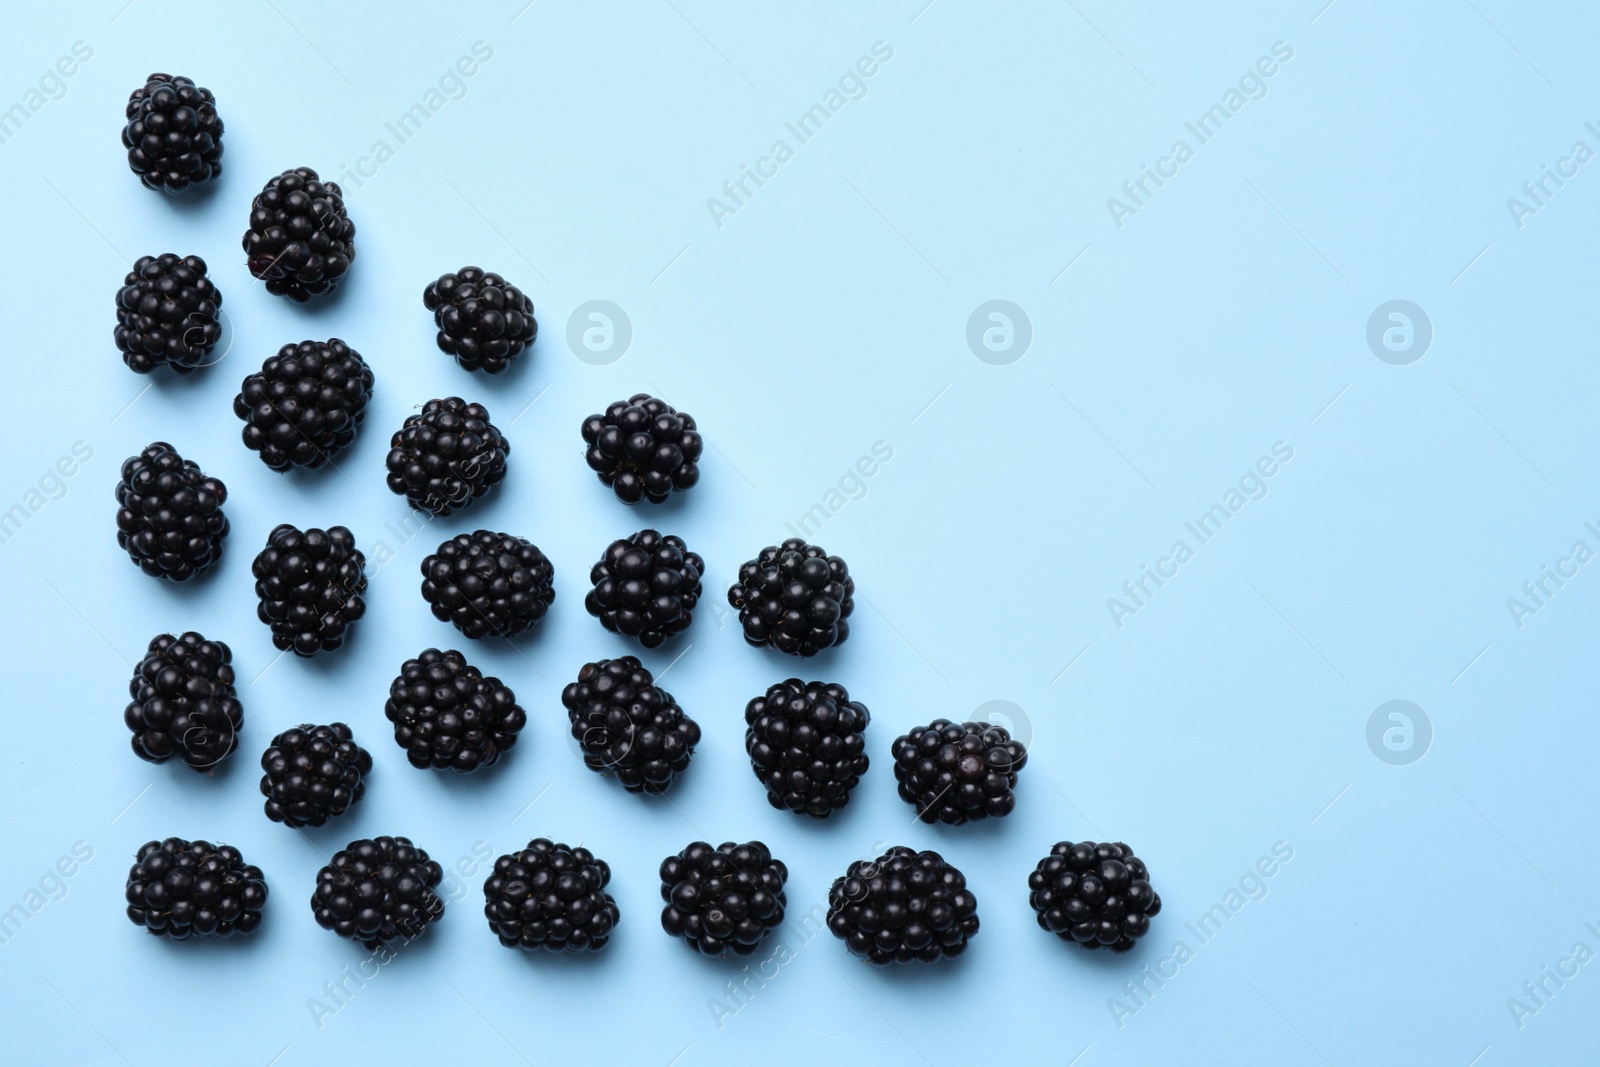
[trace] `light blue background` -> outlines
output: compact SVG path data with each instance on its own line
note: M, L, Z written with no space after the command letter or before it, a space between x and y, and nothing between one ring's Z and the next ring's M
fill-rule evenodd
M21 901L78 841L94 855L0 950L9 1062L155 1065L180 1055L247 1065L347 1062L544 1063L588 1053L632 1064L879 1062L1482 1064L1573 1062L1593 1055L1600 963L1586 966L1519 1028L1506 1002L1599 926L1593 563L1518 629L1505 602L1597 525L1594 318L1600 163L1590 163L1519 230L1505 203L1600 120L1595 14L1587 4L1483 1L1179 4L823 4L788 11L659 0L605 10L560 1L347 6L276 0L221 6L106 0L8 13L0 107L16 103L79 40L94 56L0 148L8 389L0 509L20 500L77 440L94 455L0 550L10 608L0 909ZM765 840L789 865L791 914L822 904L832 878L885 841L939 849L970 876L984 926L953 966L878 972L818 937L719 1028L707 1003L739 968L700 960L658 930L657 862L698 836ZM447 867L545 835L586 844L611 862L623 925L599 959L526 958L498 947L481 918L481 869L454 883L447 918L318 1025L307 1001L367 954L315 927L306 902L323 857L354 836L407 833ZM629 650L582 611L587 568L609 540L653 522L682 535L708 562L705 603L685 641L645 657L698 719L706 737L670 804L631 796L580 766L558 697L583 661ZM722 600L736 567L824 495L879 440L894 456L814 539L848 559L861 591L850 643L807 664L745 648ZM872 708L871 771L843 816L818 825L768 809L741 750L744 701L795 671L840 681ZM242 376L283 343L332 335L360 349L378 377L365 428L336 471L277 476L242 447L230 404ZM234 647L247 719L238 755L211 778L134 759L121 718L128 673L153 634L195 628ZM455 646L514 686L531 723L504 765L468 779L411 770L388 735L381 705L399 663L428 645ZM396 155L347 195L360 255L336 299L298 308L251 282L239 246L250 198L273 173L306 164L335 179L383 138ZM371 556L388 546L350 647L310 663L275 656L255 613L249 565L273 524L348 524ZM1033 747L1012 818L955 829L923 827L896 796L887 751L898 731L1011 700ZM112 490L121 459L162 438L227 482L232 533L219 574L180 589L141 576L114 546ZM122 916L122 881L138 844L172 834L232 841L269 876L268 919L252 942L172 945L142 935ZM404 543L387 528L406 513L382 482L388 435L423 400L456 393L486 403L515 446L506 483L492 498ZM483 526L529 535L554 559L559 597L543 626L514 646L461 639L419 599L418 562L443 537ZM1149 862L1166 908L1135 955L1089 956L1042 934L1026 904L1026 874L1057 839L1125 839ZM183 380L129 374L112 344L113 294L133 257L167 251L204 255L225 297L233 348L219 366ZM660 511L624 509L583 466L580 419L641 389L694 413L710 442L700 487ZM190 75L215 92L227 127L224 177L210 194L169 199L141 188L117 143L125 97L153 68ZM301 836L263 818L255 759L274 732L304 720L347 720L376 757L367 797L346 819ZM503 272L534 295L542 331L531 358L502 379L469 376L434 348L423 285L466 262ZM1293 461L1120 630L1105 603L1280 440ZM1105 205L1279 40L1294 58L1120 230ZM715 225L705 204L880 40L894 56L738 213ZM1435 339L1419 363L1391 367L1366 347L1367 316L1397 297L1425 308ZM633 347L609 367L579 361L564 340L572 309L595 298L627 309ZM967 316L991 298L1025 308L1034 340L1019 362L990 366L966 347ZM1421 761L1392 767L1367 748L1367 717L1391 698L1423 707L1435 736ZM384 130L480 40L494 55L408 144ZM1186 931L1279 841L1294 854L1206 945ZM1182 939L1194 957L1119 1029L1107 1000Z

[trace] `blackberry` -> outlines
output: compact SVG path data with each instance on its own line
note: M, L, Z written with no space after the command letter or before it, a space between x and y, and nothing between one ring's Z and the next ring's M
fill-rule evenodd
M726 842L714 848L708 842L696 841L661 863L662 926L668 934L684 938L695 950L706 956L749 955L756 951L763 937L782 924L785 915L787 867L771 855L767 847L758 840L741 844Z
M635 638L646 648L657 648L668 638L689 628L692 612L702 591L701 578L705 568L701 556L688 550L682 539L647 529L612 543L589 573L593 588L586 596L585 609L609 631Z
M692 417L647 394L639 393L610 405L603 414L590 415L582 424L582 436L587 446L586 461L602 483L612 488L618 499L630 505L645 499L657 504L664 502L672 492L690 489L699 479L698 461L704 444Z
M119 506L116 519L119 544L146 574L175 581L187 581L219 563L229 525L222 508L228 494L222 480L208 476L194 463L183 458L166 442L155 442L124 462L115 495Z
M979 928L976 902L961 871L946 862L938 853L896 846L872 861L856 861L831 885L826 923L833 934L845 942L849 953L877 965L917 961L928 962L961 955Z
M603 891L610 881L610 867L583 847L574 848L539 837L518 853L501 855L484 884L485 912L491 930L505 947L576 953L603 949L621 917L613 896Z
M892 747L899 796L916 807L917 817L927 823L940 822L953 825L1011 813L1015 804L1013 788L1027 759L1025 746L1001 726L985 722L956 723L939 718L925 727L919 727L897 738Z
M1065 842L1058 842L1029 876L1030 904L1042 929L1089 949L1107 947L1118 953L1129 951L1149 930L1149 920L1160 912L1161 900L1151 887L1148 870L1125 843Z
M144 85L131 93L125 112L128 121L122 132L122 145L126 148L129 167L148 189L177 191L211 181L221 175L224 125L217 111L213 94L185 77L152 72Z
M168 254L141 257L126 276L116 298L118 324L113 337L125 364L136 373L147 374L164 365L183 375L214 362L209 358L221 336L220 310L223 296L208 277L206 262L199 257Z
M384 714L394 726L394 736L412 765L468 772L494 765L515 743L527 719L512 690L498 678L485 675L469 664L461 653L430 648L403 664L400 675L392 682Z
M581 748L585 765L597 773L613 773L629 793L663 794L686 769L702 734L697 723L686 715L670 693L654 685L653 677L636 657L626 656L585 664L575 681L564 688L560 698L568 713L572 735Z
M234 414L246 423L241 434L246 447L257 453L268 467L281 473L293 467L322 468L352 443L365 415L374 382L373 372L360 354L336 337L324 342L307 340L297 344L287 344L263 363L260 371L246 376L233 403Z
M364 795L366 778L373 766L370 753L356 743L348 725L337 722L327 725L303 724L276 735L260 760L264 772L259 785L267 818L292 828L323 826L330 818L342 815Z
M133 733L133 750L141 758L158 764L176 755L196 771L207 771L235 751L243 721L242 705L237 698L230 648L225 643L209 640L194 631L175 636L167 632L152 639L129 684L130 701L125 710L125 723Z
M438 331L435 342L442 351L453 356L463 369L497 375L507 369L536 338L537 328L532 301L522 291L497 274L470 265L457 272L446 273L425 288L424 305L433 312Z
M245 863L238 849L201 840L190 841L174 837L161 841L150 841L139 848L125 884L126 913L131 922L156 936L183 941L192 937L244 935L253 933L260 925L268 891L261 869Z
M361 941L371 952L383 948L385 942L399 938L411 941L444 915L445 903L433 889L442 882L443 868L407 838L384 836L353 841L319 870L311 905L317 924L343 937Z
M491 422L488 410L480 404L470 404L458 397L429 400L419 413L409 416L392 438L386 461L388 487L392 492L405 496L412 506L442 516L469 505L504 480L511 445Z
M854 583L842 558L828 555L825 550L799 539L786 539L781 546L766 546L756 558L741 565L737 581L728 591L728 602L737 609L746 642L754 646L773 648L793 655L809 656L846 641L849 631L847 620L853 610Z
M331 293L347 273L355 256L355 225L348 217L338 184L321 181L316 171L302 166L273 177L252 202L249 227L241 241L251 275L264 282L268 293L286 296L297 302Z
M279 524L270 534L266 546L256 557L252 568L259 603L257 617L271 628L274 647L306 657L340 648L350 627L364 615L365 559L349 529L339 526L301 530L289 524Z
M867 706L851 699L843 685L791 679L773 686L747 704L745 746L756 776L766 788L768 802L776 808L824 818L848 803L851 791L868 768L864 730L871 720Z
M552 564L537 547L522 537L480 530L445 541L422 562L422 594L437 619L453 623L466 637L481 638L492 635L510 639L526 631L543 618L555 596Z

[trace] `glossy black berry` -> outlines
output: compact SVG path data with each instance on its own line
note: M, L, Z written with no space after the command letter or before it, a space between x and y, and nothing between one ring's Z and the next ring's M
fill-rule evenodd
M174 940L186 940L192 937L246 935L259 928L268 891L261 869L245 863L238 849L201 840L190 841L174 837L161 841L151 841L139 848L125 884L126 913L131 922L154 935Z
M809 656L844 642L850 633L847 620L853 610L854 583L842 558L828 555L824 549L799 539L788 539L779 546L766 546L756 558L741 565L737 581L728 591L728 601L738 612L745 640L753 646L773 648L790 654Z
M702 592L703 559L688 549L682 539L647 529L612 543L589 573L593 588L586 596L584 608L609 631L637 639L645 648L657 648L668 638L689 628L692 612Z
M614 774L628 792L658 795L666 792L685 769L702 734L697 723L686 715L670 693L656 686L651 674L636 657L626 656L584 664L576 681L564 687L561 698L568 713L572 736L580 745L585 765L599 774Z
M544 617L555 596L552 564L537 547L522 537L482 530L445 541L422 562L422 594L436 618L452 623L468 638L495 636L511 638L525 632Z
M961 871L947 863L938 853L896 846L874 860L852 862L844 876L835 880L829 892L828 928L855 955L873 964L929 962L962 954L979 927L976 902Z
M940 822L953 825L1011 813L1015 803L1013 788L1028 757L1023 743L1013 739L1004 727L986 722L956 723L943 718L898 737L893 745L894 770L901 798L915 806L918 818L927 823Z
M641 393L610 405L603 414L590 415L582 424L582 436L587 446L586 463L623 503L636 504L646 499L653 503L663 503L672 492L690 489L699 479L698 461L704 444L692 417L647 394Z
M290 827L317 827L344 813L364 795L366 777L372 770L371 754L356 743L347 724L337 722L326 725L303 724L278 734L261 757L263 773L259 786L267 818Z
M1041 928L1090 949L1106 947L1117 953L1129 951L1149 930L1150 919L1160 912L1161 902L1150 883L1148 870L1125 843L1065 842L1058 842L1029 876L1030 902Z
M343 937L361 941L369 950L378 951L386 942L399 939L412 940L444 915L445 903L434 890L443 879L442 867L406 837L383 837L353 841L318 872L311 905L317 924Z
M130 95L122 139L131 171L150 189L176 191L211 181L221 175L224 125L218 114L213 94L185 77L152 72L145 84Z
M388 487L392 492L405 496L412 506L442 516L470 505L504 479L511 445L491 422L486 407L455 397L427 401L420 412L409 416L392 438L386 461Z
M224 642L208 640L194 631L175 636L167 632L152 639L129 684L130 701L125 710L125 723L133 733L133 750L141 758L158 764L176 756L193 769L206 772L234 752L243 723L242 704L238 701L230 649Z
M773 686L747 704L745 746L757 779L765 786L772 807L824 818L848 803L851 791L868 768L864 730L871 720L868 708L858 701L851 701L845 688L838 684L790 679Z
M271 628L274 646L306 657L340 648L350 627L364 615L365 559L350 530L342 526L302 530L283 523L270 532L266 547L257 555L252 568L259 603L257 617Z
M263 363L260 371L247 376L233 402L234 414L246 423L241 434L246 447L257 453L269 468L282 472L294 467L319 468L329 464L353 441L365 415L372 391L374 375L360 354L336 337L325 342L309 341L285 345Z
M613 897L604 891L610 880L610 867L588 850L539 838L519 852L499 856L484 885L485 913L490 928L505 947L576 953L603 949L619 921L620 913Z
M507 369L536 338L537 324L531 299L496 273L469 266L442 276L424 289L424 304L433 313L438 330L436 341L442 352L452 355L465 370L497 374Z
M763 842L725 843L715 847L699 840L661 863L662 926L668 934L685 939L691 947L705 956L750 955L756 951L764 937L785 920L787 867L772 856Z
M141 257L126 276L116 298L117 322L113 337L127 367L144 375L165 366L182 375L216 361L210 357L221 336L220 310L223 296L208 277L206 263L199 257L168 254Z
M467 772L494 765L515 743L527 719L512 690L498 678L484 675L459 652L430 648L405 663L391 685L384 715L394 726L394 736L412 765Z
M116 490L118 543L146 574L175 581L186 581L217 565L230 524L221 508L228 494L222 480L207 476L196 464L183 458L166 442L155 442L124 462Z
M242 242L251 275L264 282L268 292L301 302L331 292L346 275L355 256L355 226L348 216L338 184L320 181L316 171L303 167L286 171L270 180L252 203L249 227Z

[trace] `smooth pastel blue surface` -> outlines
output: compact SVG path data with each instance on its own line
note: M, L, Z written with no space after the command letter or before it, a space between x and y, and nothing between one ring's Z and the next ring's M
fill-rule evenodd
M1600 567L1592 562L1518 620L1506 603L1583 543L1600 550L1593 305L1600 162L1529 201L1520 188L1600 136L1595 12L1587 4L1475 0L1115 5L825 4L787 10L656 0L605 10L562 2L353 6L274 0L227 6L106 0L8 12L0 101L28 112L0 145L7 386L0 506L27 514L0 547L9 606L0 907L22 906L0 949L7 1062L24 1064L543 1062L698 1063L974 1063L1481 1064L1586 1062L1597 1038L1599 952L1594 624ZM888 842L938 849L969 874L984 925L954 965L878 972L793 927L743 1006L723 990L741 968L699 959L659 931L656 864L693 838L765 840L790 867L790 914L818 916L832 877ZM706 601L685 641L645 656L706 733L670 803L632 797L579 764L558 698L583 661L629 650L582 611L587 569L609 540L653 523L685 537L709 562ZM872 769L842 816L818 825L767 808L741 749L744 701L793 672L840 681L872 708ZM364 432L334 470L278 476L242 447L230 404L242 376L283 343L333 335L361 350L378 377ZM323 857L354 837L407 833L453 871L446 920L336 1004L323 990L368 955L316 928L306 902ZM246 717L240 752L212 778L134 759L121 718L129 669L155 633L194 628L234 647ZM586 845L611 862L623 925L599 959L526 958L498 947L481 918L482 861L540 834ZM411 770L387 734L381 703L400 662L428 646L456 647L515 687L531 724L503 765L470 779ZM722 596L738 565L820 502L818 541L848 559L861 593L849 644L806 664L744 647ZM1032 752L1012 818L955 829L917 825L895 792L887 748L904 728L1005 699ZM280 663L255 615L249 562L276 523L349 525L373 562L367 615L341 653ZM162 438L227 482L232 533L220 572L182 589L143 577L114 546L112 490L122 458ZM271 881L265 927L250 942L172 945L142 935L122 917L123 875L140 843L169 834L234 842ZM515 644L468 642L430 616L418 594L418 562L440 539L484 526L532 537L556 563L558 599L543 626ZM360 254L336 299L298 308L250 281L239 246L250 198L273 173L305 164L345 184ZM1132 956L1088 955L1042 934L1026 904L1026 874L1057 839L1127 840L1149 863L1167 908ZM407 509L382 483L388 435L423 400L453 393L486 403L515 446L505 485L470 511L397 535ZM112 346L112 296L133 257L167 251L204 255L226 299L232 347L219 365L188 378L133 376ZM694 413L710 443L699 488L661 510L627 510L585 470L577 428L585 415L642 389ZM215 91L226 123L226 174L207 194L166 198L138 186L117 144L125 96L154 68L189 75ZM275 731L305 720L347 720L377 761L366 798L342 821L302 836L263 818L255 759ZM420 294L429 279L469 262L503 272L534 295L542 331L530 359L497 380L469 375L436 350ZM1434 335L1421 360L1393 366L1367 347L1368 316L1395 298L1424 308ZM634 340L609 366L578 359L566 341L573 309L600 298L626 309ZM968 349L968 316L995 298L1024 308L1033 338L1021 359L997 366ZM1424 709L1432 748L1408 765L1381 761L1367 742L1373 709L1398 698ZM1293 452L1206 544L1185 530L1276 446ZM1194 553L1119 626L1106 602L1181 539ZM1279 60L1205 144L1186 129L1278 44ZM838 109L804 144L784 126L839 87ZM840 479L880 441L893 457L862 483ZM93 53L70 78L38 80L78 42ZM386 126L420 102L429 118L404 144ZM771 176L713 211L743 165ZM1137 1000L1122 989L1147 966L1170 977ZM877 44L893 54L860 82L843 77ZM93 456L59 482L45 474L76 445ZM1177 173L1127 201L1142 165ZM1188 928L1216 905L1227 918L1204 941ZM482 42L472 77L448 76Z

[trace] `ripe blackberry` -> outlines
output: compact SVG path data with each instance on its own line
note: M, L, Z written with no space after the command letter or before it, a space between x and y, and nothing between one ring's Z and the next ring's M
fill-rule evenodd
M352 732L346 724L338 722L327 725L303 724L276 735L260 760L264 772L259 785L267 818L292 828L323 826L329 819L343 814L365 794L365 779L373 768L370 753L354 741Z
M646 648L657 648L668 638L689 628L692 612L702 591L701 578L705 564L698 554L688 551L682 538L662 535L648 528L625 539L614 541L589 573L594 587L586 596L585 609L609 631L635 638Z
M268 292L304 302L310 297L331 293L347 273L355 254L355 226L347 214L338 184L320 181L317 171L303 167L286 171L270 180L252 203L249 227L242 242L251 276L263 281Z
M662 795L686 769L702 734L697 723L686 715L670 693L654 685L653 677L636 657L626 656L584 664L576 681L565 687L560 698L568 713L573 738L579 743L585 765L597 773L613 773L628 792Z
M373 387L374 375L360 354L336 337L325 342L309 341L286 345L263 363L260 371L246 376L233 403L234 414L246 423L241 434L246 447L259 454L266 466L281 473L293 467L320 468L328 464L352 442L364 418Z
M1015 804L1013 788L1027 759L1025 746L1001 726L985 722L955 723L944 718L896 738L892 750L900 797L917 808L917 817L927 823L941 822L952 825L1011 813Z
M446 273L425 288L424 305L433 313L438 330L436 341L440 350L453 356L465 370L497 374L507 369L536 338L537 328L532 301L522 291L497 274L470 265L457 272Z
M740 844L726 842L714 848L708 842L696 841L661 864L662 925L668 934L684 938L697 952L709 957L753 954L766 934L781 925L785 915L787 869L759 840Z
M1090 949L1108 947L1117 954L1132 949L1137 939L1148 933L1150 918L1160 913L1161 902L1151 885L1147 868L1125 843L1058 842L1029 876L1030 902L1041 928Z
M224 936L252 934L260 925L268 891L261 869L245 863L238 849L201 840L190 841L174 837L161 841L149 841L139 849L126 881L125 892L128 919L151 934L176 941L198 936Z
M224 125L215 107L213 94L185 77L152 72L142 87L132 91L125 112L128 121L121 134L130 169L151 189L177 191L213 180L221 175Z
M436 618L453 623L468 638L482 638L490 635L511 638L525 632L544 617L554 597L552 564L537 547L522 537L483 530L449 539L422 561L422 594Z
M445 902L433 891L443 878L442 867L407 838L386 836L353 841L319 870L311 904L317 924L343 937L360 941L372 952L383 948L385 942L398 938L413 939L445 914Z
M191 631L176 636L166 632L151 640L129 683L130 702L125 709L125 723L133 733L132 746L138 757L157 764L178 755L188 767L205 772L235 752L243 718L229 646Z
M222 508L227 492L222 480L207 476L194 462L183 459L167 442L155 442L124 462L116 490L118 543L146 574L175 581L186 581L218 564L229 525Z
M486 900L485 913L490 928L505 947L576 953L604 949L621 916L613 897L604 891L610 880L610 867L588 850L537 838L521 852L499 856L483 887Z
M586 461L602 483L612 488L619 500L631 505L645 499L658 504L664 502L672 492L690 489L699 479L698 464L704 443L692 417L647 394L639 393L610 405L603 414L590 415L582 425L582 437L587 445Z
M773 807L823 819L849 802L850 794L869 764L863 731L870 722L870 712L864 704L851 700L843 685L791 679L773 686L747 704L745 745L754 773L767 789L767 798Z
M256 557L252 568L259 603L257 617L271 628L274 647L307 657L341 647L348 629L364 615L365 559L349 529L339 526L301 530L289 524L280 524L270 534L266 546Z
M728 591L728 602L737 609L746 642L754 646L773 648L793 655L810 656L845 641L849 633L847 619L853 610L854 583L842 558L828 555L825 550L799 539L786 539L781 546L766 546L756 558L741 565L737 582Z
M391 686L384 714L394 726L394 736L413 766L469 772L496 764L503 752L514 745L527 719L512 690L496 677L486 676L459 652L429 648L416 658L406 661Z
M429 400L419 413L409 416L392 438L386 461L388 487L392 492L405 496L413 507L441 516L466 507L504 479L511 445L491 422L488 410L480 404L470 404L458 397Z
M209 358L221 336L220 312L223 296L208 277L206 263L198 256L181 257L170 253L141 257L126 276L116 298L118 323L113 336L125 364L136 373L147 374L166 365L182 375L214 362Z
M895 846L873 861L853 861L844 876L835 880L830 890L827 924L832 934L844 941L849 952L875 965L916 961L929 962L962 954L979 928L976 902L961 871L946 862L938 853Z

